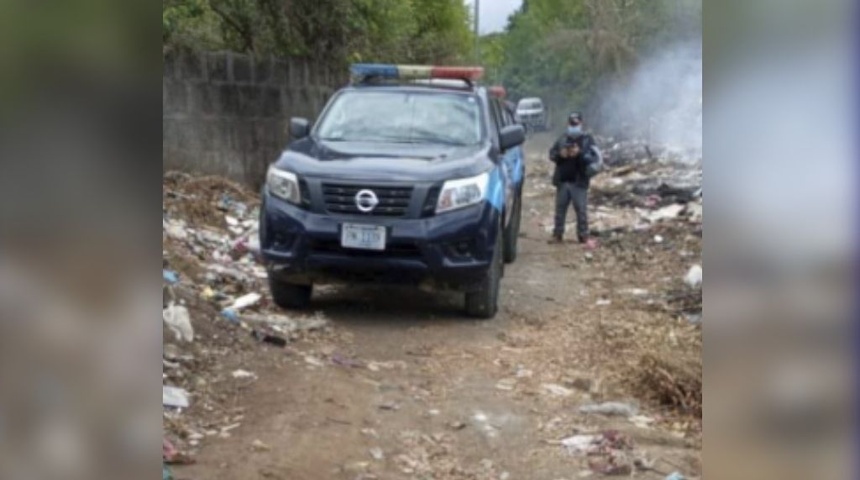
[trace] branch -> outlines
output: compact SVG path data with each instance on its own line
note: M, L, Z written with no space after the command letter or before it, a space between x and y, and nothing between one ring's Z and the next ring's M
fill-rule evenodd
M254 38L249 29L244 27L216 4L214 2L210 2L210 8L226 23L235 30L244 41L246 51L252 53L254 52Z

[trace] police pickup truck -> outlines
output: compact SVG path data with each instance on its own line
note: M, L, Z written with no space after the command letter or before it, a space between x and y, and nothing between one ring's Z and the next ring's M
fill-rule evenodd
M477 83L484 70L478 67L436 67L359 64L351 66L351 84L334 94L312 126L305 118L290 119L291 143L269 170L262 196L260 239L272 297L284 309L308 307L314 284L369 282L419 286L465 293L465 313L476 318L493 318L497 311L504 265L516 259L522 206L524 130L499 98Z

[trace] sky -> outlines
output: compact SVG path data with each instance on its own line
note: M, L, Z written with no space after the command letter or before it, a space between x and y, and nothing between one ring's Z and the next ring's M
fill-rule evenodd
M520 7L522 0L480 0L480 22L479 29L481 34L484 34L502 31L506 26L508 16ZM467 5L473 10L474 0L464 0Z

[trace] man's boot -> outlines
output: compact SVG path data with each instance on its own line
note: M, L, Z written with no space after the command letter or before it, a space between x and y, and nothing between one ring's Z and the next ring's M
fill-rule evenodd
M547 242L550 244L561 244L563 243L563 239L562 235L558 234L553 234L552 238Z

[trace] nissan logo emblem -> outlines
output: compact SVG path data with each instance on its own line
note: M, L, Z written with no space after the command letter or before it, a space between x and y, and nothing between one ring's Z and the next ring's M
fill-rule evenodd
M355 201L357 207L360 211L364 213L368 213L374 210L377 205L379 204L379 200L377 196L373 191L369 190L361 190L356 194Z

